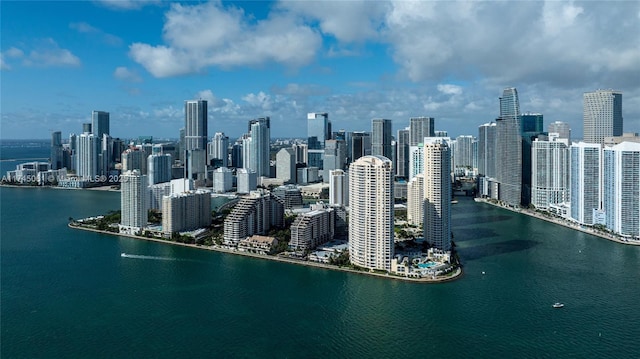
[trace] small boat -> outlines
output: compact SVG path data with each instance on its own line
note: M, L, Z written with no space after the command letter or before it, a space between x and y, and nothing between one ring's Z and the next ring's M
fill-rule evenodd
M122 252L121 255L121 257L126 257L126 253Z
M564 304L559 302L557 302L553 304L552 307L555 308L563 308L564 306Z

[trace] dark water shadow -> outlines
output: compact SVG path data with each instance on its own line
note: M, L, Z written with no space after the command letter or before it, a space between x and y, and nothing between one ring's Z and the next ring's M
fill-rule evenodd
M472 240L476 240L490 238L500 236L496 230L489 228L453 228L452 231L454 238L453 237L454 242L463 242Z
M509 253L520 251L527 250L539 244L540 242L529 240L508 240L503 242L491 243L460 249L460 256L463 262L470 261L486 257Z
M463 218L455 218L455 215L452 219L452 224L454 227L459 226L465 226L481 224L486 224L499 222L506 221L512 218L512 216L504 215L488 215L482 216L478 215L478 216Z

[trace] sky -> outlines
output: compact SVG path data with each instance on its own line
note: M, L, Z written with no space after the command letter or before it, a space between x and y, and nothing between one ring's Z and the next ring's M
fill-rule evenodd
M176 138L184 124L184 100L208 99L209 136L222 131L233 140L247 131L247 122L253 118L271 116L271 137L306 137L306 113L327 111L334 130L371 130L371 118L392 118L394 131L408 127L410 117L434 116L436 130L446 130L450 136L478 135L478 126L499 116L499 98L506 87L518 88L521 111L543 113L545 126L554 121L569 122L574 140L582 138L582 93L610 88L623 93L624 132L640 132L640 1L632 1L338 1L197 1L174 3L156 1L108 0L100 1L0 1L0 139L49 138L51 131L62 131L63 137L82 131L82 123L90 122L92 110L110 111L110 130L112 137L133 138L144 135L159 138Z

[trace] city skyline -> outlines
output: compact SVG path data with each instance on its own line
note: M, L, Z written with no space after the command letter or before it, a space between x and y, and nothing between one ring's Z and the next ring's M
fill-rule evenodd
M410 117L434 116L436 130L448 130L450 138L475 133L478 126L499 116L494 104L504 87L518 87L521 111L543 113L546 122L563 121L570 125L574 139L582 139L582 93L611 88L624 94L624 132L640 132L640 85L636 80L639 76L640 49L631 45L640 28L638 2L595 3L553 2L498 3L494 2L336 2L328 3L282 2L194 3L174 4L155 2L99 1L95 2L3 2L1 28L3 36L0 60L2 71L2 139L49 138L52 131L61 131L63 139L91 120L92 110L107 111L111 116L110 136L125 138L131 134L177 139L184 122L183 101L201 99L209 101L209 133L223 132L233 139L241 136L249 119L268 116L272 118L271 137L303 137L307 112L328 112L335 130L368 130L373 118L393 119L393 133L408 126ZM504 48L505 43L527 45ZM36 97L40 106L31 106Z

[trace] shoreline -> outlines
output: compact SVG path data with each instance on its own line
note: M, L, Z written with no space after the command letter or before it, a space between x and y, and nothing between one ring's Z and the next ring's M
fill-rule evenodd
M109 235L149 241L192 248L196 249L214 251L216 252L275 261L285 263L338 271L371 276L388 279L417 283L434 284L448 282L458 279L463 275L462 267L458 265L451 275L445 277L433 279L429 278L413 278L397 276L393 275L366 271L360 271L344 267L340 267L317 262L303 261L276 256L258 254L246 252L235 251L222 248L217 248L213 246L205 246L193 244L175 242L156 238L151 238L111 232L79 226L75 226L70 223L67 226L72 229L76 229Z
M474 202L484 203L516 213L522 214L548 222L563 226L563 227L575 230L604 239L621 244L636 246L640 246L640 241L623 241L617 236L604 233L598 232L590 228L586 228L577 223L573 223L558 217L549 217L532 211L527 209L516 209L490 202L489 200L481 198L474 198Z

